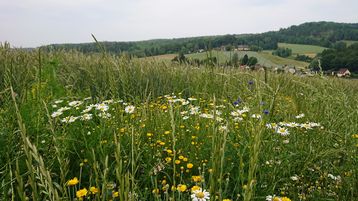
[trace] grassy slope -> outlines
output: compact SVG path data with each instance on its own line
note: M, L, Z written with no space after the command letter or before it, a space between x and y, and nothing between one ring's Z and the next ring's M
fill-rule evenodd
M349 46L355 43L358 43L358 41L348 40L342 40L343 43L344 41L347 45L348 46Z
M292 49L292 53L295 54L315 55L318 53L322 52L326 48L319 46L310 45L296 44L282 43L278 43L278 46L281 47Z
M176 56L178 55L176 54L166 54L164 55L151 56L149 57L141 58L139 59L149 60L162 61L166 61L164 62L170 61Z
M265 52L264 52L242 51L238 51L237 53L239 54L239 58L242 58L246 53L249 57L253 56L257 58L259 64L270 67L275 67L285 65L295 66L300 67L304 67L308 66L308 63L304 62L297 61L292 59L283 58L276 56L269 54L271 53ZM224 62L229 60L230 58L234 53L235 52L224 51L212 51L212 56L214 56L218 58L220 63L224 63ZM208 53L204 52L202 53L196 53L185 55L189 58L205 59L206 58Z

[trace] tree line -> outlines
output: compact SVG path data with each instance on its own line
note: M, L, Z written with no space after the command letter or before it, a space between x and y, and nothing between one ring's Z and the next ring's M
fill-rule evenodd
M276 31L272 31L259 34L243 34L237 35L231 34L219 36L192 37L190 38L164 39L152 40L133 42L101 42L101 43L107 52L117 54L125 53L134 56L141 57L177 53L181 52L185 54L196 52L203 50L209 50L214 48L229 47L235 47L239 45L245 45L254 51L278 49L277 44L280 42L302 44L317 45L330 48L338 41L343 40L358 40L358 23L351 24L347 23L321 22L310 22ZM43 49L50 51L59 49L70 50L74 49L85 53L100 52L100 48L98 48L96 43L82 43L80 44L56 44L43 46Z

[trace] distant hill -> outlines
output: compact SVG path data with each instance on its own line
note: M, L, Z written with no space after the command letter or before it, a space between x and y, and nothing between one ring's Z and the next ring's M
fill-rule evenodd
M276 49L279 43L284 43L301 44L321 46L329 48L333 46L338 41L358 41L358 23L346 23L324 22L309 22L299 25L295 25L287 28L283 28L278 31L271 31L259 34L238 34L214 36L197 37L170 39L161 39L133 42L102 42L107 52L118 54L121 53L125 53L139 57L160 55L165 54L171 54L181 52L186 54L196 52L200 50L215 48L219 48L224 46L231 47L229 46L245 45L249 46L252 50L265 50ZM61 49L68 50L75 49L84 53L95 52L99 52L100 50L95 43L83 43L79 44L55 44L42 47L47 50L56 49Z
M310 64L308 63L291 59L284 58L273 55L270 53L265 52L243 51L212 51L212 56L216 57L219 63L222 64L231 60L233 56L234 53L237 53L240 59L246 54L250 57L256 57L258 60L258 64L269 67L278 67L286 65L299 67L300 68L304 68L306 67ZM184 55L188 58L197 59L198 59L202 60L208 57L207 52L203 52L201 53L196 53Z

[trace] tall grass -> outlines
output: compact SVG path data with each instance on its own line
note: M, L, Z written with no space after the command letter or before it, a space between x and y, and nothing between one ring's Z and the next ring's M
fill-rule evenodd
M357 170L358 96L358 81L321 77L297 77L292 75L268 73L267 84L263 73L255 72L242 72L233 68L197 68L192 66L133 59L123 56L100 54L85 55L78 52L44 52L37 50L28 52L10 49L8 43L0 46L0 165L0 200L73 200L85 197L92 200L190 200L191 187L197 186L208 191L212 200L264 200L269 195L286 196L294 200L354 200L357 196ZM60 121L66 116L79 116L84 107L104 101L109 108L110 118L104 118L99 110L92 109L93 118L88 121L77 119L72 124ZM290 135L282 136L267 128L265 124L294 121L299 123L316 122L321 126L313 128L288 128ZM83 101L81 105L71 107L59 117L50 117L54 112L75 100ZM232 113L245 107L251 108L239 116L242 120L234 119ZM125 111L128 105L136 106L133 112ZM197 114L189 114L195 107L200 107ZM302 113L305 117L298 119L294 117ZM71 186L70 178L75 184Z

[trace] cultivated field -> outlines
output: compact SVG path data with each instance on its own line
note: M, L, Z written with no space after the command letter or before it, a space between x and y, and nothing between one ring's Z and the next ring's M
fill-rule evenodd
M288 48L292 50L292 54L296 55L297 54L305 55L309 56L313 58L317 53L321 53L322 51L326 49L326 48L320 46L310 45L296 44L282 43L278 43L278 47Z
M217 58L219 63L223 64L231 59L234 53L238 53L239 57L240 58L244 57L245 53L246 54L250 57L256 57L258 60L258 64L269 67L279 67L285 65L294 66L304 68L302 67L307 67L309 64L305 62L297 61L296 60L279 57L266 52L265 52L243 51L212 51L211 55ZM203 52L201 53L195 53L186 55L186 57L191 58L203 59L207 58L209 53L207 52Z
M295 200L355 200L358 196L357 186L358 112L358 81L323 77L296 77L291 75L268 73L266 83L262 72L241 72L232 68L196 67L100 54L83 55L77 52L55 52L47 53L36 51L28 52L0 47L0 200L197 200L202 201L209 200L279 200L284 201Z

